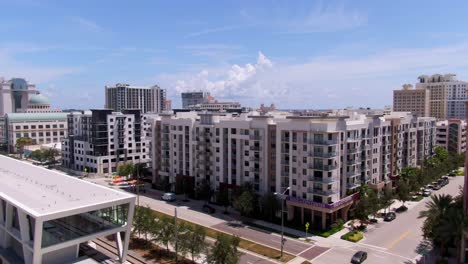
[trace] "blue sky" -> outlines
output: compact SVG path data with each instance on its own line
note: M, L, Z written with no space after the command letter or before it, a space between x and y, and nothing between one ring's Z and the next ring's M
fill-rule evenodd
M159 85L167 90L174 107L180 106L180 91L205 89L221 100L235 100L249 106L274 103L281 108L299 108L380 107L391 104L393 90L405 83L414 83L420 74L456 72L459 79L468 80L468 1L206 1L64 1L0 0L0 75L6 78L23 77L32 82L59 108L91 108L102 107L104 103L104 86L122 82L138 85Z

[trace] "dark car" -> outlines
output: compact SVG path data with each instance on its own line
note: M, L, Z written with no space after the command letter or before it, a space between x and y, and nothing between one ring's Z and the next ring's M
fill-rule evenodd
M390 212L386 214L384 218L384 221L389 222L393 221L396 217L396 214L394 212Z
M434 185L433 185L432 189L434 190L438 190L441 189L442 186L438 184Z
M353 256L351 260L351 263L356 264L363 263L367 258L367 252L363 251L357 251Z
M443 178L438 180L438 184L441 186L444 186L448 184L449 182L448 178Z
M205 211L207 213L212 214L216 212L215 208L214 208L211 206L207 204L206 204L204 205L203 206L203 211Z

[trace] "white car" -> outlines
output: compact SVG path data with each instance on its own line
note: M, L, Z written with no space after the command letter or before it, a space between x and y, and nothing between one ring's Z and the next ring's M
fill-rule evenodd
M162 200L167 201L175 201L176 199L176 195L173 193L164 193L164 194L161 198Z

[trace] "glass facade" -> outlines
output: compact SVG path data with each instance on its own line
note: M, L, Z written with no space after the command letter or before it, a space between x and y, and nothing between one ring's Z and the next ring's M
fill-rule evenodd
M128 212L129 204L123 204L102 209L65 217L44 222L43 226L42 247L43 248L96 233L123 226L126 224Z

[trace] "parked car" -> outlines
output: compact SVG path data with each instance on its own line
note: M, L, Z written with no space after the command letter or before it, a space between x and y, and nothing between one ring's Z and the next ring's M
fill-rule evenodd
M367 258L367 252L363 251L359 251L355 253L352 258L351 261L352 264L356 264L363 263Z
M426 189L422 192L422 196L427 197L431 195L433 193L428 189Z
M434 185L433 185L432 189L434 190L438 190L441 189L442 186L438 184Z
M161 198L162 200L167 201L175 201L176 199L176 195L173 193L164 193L162 197Z
M214 208L211 206L207 204L204 204L202 208L204 212L211 214L215 213L216 212L215 208Z
M394 212L390 212L386 214L384 218L384 221L389 222L393 221L396 217L396 214Z
M448 177L444 176L444 177L438 180L438 182L440 186L444 186L448 184L449 182Z

